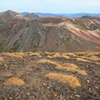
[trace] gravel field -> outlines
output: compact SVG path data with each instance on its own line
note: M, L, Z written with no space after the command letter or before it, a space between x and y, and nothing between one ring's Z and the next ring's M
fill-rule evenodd
M1 53L0 56L0 100L100 100L100 53L98 52L94 53L84 52L66 53L42 52L38 52L34 53L30 52L25 52L27 53Z

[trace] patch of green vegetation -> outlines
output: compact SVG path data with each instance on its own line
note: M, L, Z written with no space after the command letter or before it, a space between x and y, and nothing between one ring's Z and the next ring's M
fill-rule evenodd
M38 45L33 45L33 48L38 48Z
M31 47L32 51L38 51L40 41L40 37L38 37L35 39L33 38L31 42L30 49Z
M63 28L62 27L61 32L63 35L63 37L62 38L58 38L61 40L60 45L64 43L66 43L70 42L71 38L71 32L73 34L71 31L65 28Z
M65 42L64 38L62 38L61 41L64 42Z
M21 42L23 40L22 35L21 33L20 38Z
M33 44L35 45L31 45L32 52L33 51L37 51L39 47L40 46Z
M7 34L9 31L4 32Z
M87 30L91 30L90 29L86 27L84 23L80 22L79 24L81 29Z
M6 25L10 23L11 23L12 19L9 19L5 22L4 20L0 21L0 25L1 23L0 28L1 28Z
M5 43L6 39L6 37L4 40Z
M74 40L71 42L79 44L77 40Z
M19 36L22 37L22 34Z
M1 53L4 49L3 45L1 43L0 45L0 51Z
M69 34L61 39L61 44L64 43L69 42L70 38L71 40L71 35Z
M47 27L44 29L42 29L42 31L46 32L50 32L48 31L52 28L51 27Z
M27 27L28 27L29 29L30 25L28 22L26 26Z
M46 32L46 29L42 29L42 31Z
M59 46L58 42L57 44L56 42L56 46Z
M17 52L19 48L19 45L17 40L13 45L13 47L9 49L9 52Z
M71 39L71 35L69 33L67 37L66 40L67 41Z
M22 39L23 41L22 36L20 40L22 41Z

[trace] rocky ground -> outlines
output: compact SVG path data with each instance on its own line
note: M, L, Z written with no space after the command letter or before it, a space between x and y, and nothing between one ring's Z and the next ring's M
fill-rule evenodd
M100 53L78 52L74 53L62 53L44 52L46 53L39 52L37 53L27 52L25 53L1 53L0 56L0 100L100 100Z

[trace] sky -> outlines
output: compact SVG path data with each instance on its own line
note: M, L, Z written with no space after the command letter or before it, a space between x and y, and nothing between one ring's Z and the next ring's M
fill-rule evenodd
M7 10L11 10L15 11L19 13L24 12L34 12L49 13L56 13L54 14L63 13L100 13L100 0L0 0L0 12L6 11Z

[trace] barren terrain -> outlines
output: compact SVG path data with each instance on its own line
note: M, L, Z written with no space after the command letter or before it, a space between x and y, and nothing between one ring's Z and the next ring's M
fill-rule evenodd
M81 52L67 53L63 53L55 52L57 53L51 52L38 52L34 53L30 52L27 52L23 53L1 53L0 56L0 100L100 100L100 53L88 52Z

